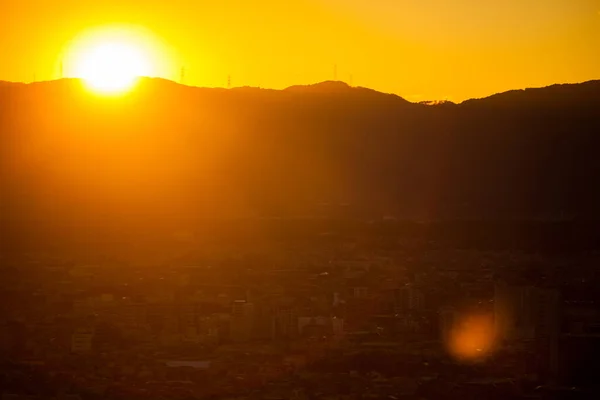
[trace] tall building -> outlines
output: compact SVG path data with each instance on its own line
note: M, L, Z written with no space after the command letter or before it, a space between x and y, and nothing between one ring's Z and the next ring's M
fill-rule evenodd
M213 315L200 318L199 323L199 332L200 340L206 344L216 344L221 343L224 338L225 334L223 327L223 325L226 320L224 315L213 314Z
M179 310L180 314L180 322L182 337L184 341L191 342L200 342L199 326L198 321L197 308L195 304L187 304L182 306Z
M275 310L273 318L273 338L292 338L297 336L299 332L298 317L298 313L294 308L290 307L283 307Z
M336 336L342 336L344 333L344 319L342 318L333 317L331 323L332 321L332 327L333 335Z
M254 305L244 300L235 300L232 306L230 333L231 339L236 342L250 341L254 336Z
M89 328L80 328L75 331L72 335L71 342L71 351L74 353L83 354L88 353L92 350L92 346L94 337L94 330Z
M439 318L440 336L441 340L445 343L449 343L451 339L451 336L455 329L458 322L458 314L456 310L452 307L443 307L439 312Z
M148 319L147 316L147 305L144 303L135 302L137 303L121 304L117 309L119 313L118 317L122 326L129 328L133 328L146 327Z
M559 290L529 286L515 286L500 282L495 285L494 304L495 330L496 338L503 341L524 340L530 340L544 338L553 338L558 336L560 321L560 295Z
M571 302L565 305L563 315L563 324L561 333L558 343L557 359L555 363L550 363L547 368L560 386L593 387L600 381L600 310L596 302L591 302Z
M403 313L420 310L424 307L424 296L422 292L416 287L412 285L407 285L394 290L394 313Z

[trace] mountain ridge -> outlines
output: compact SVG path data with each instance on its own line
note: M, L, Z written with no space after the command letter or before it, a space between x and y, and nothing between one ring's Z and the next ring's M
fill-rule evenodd
M67 232L100 232L102 227L118 224L159 231L192 226L204 217L281 217L300 216L366 219L388 216L411 220L486 219L506 220L535 219L577 219L593 221L600 219L600 190L594 182L600 181L600 114L600 81L507 92L492 97L455 104L428 105L409 102L399 96L337 83L281 90L250 88L194 88L159 79L145 79L132 93L119 97L92 96L79 80L0 86L0 224L9 236L29 237L44 229L46 239Z
M529 94L538 91L561 90L576 87L600 87L600 80L590 80L577 83L557 83L539 87L530 87L518 89L511 89L506 91L494 93L487 96L470 98L457 102L446 100L428 100L412 102L398 94L378 91L373 89L359 86L352 86L343 81L336 81L328 80L311 84L292 85L281 89L266 88L251 86L245 86L228 88L216 87L208 87L188 85L164 78L156 77L140 77L140 84L147 84L147 82L155 82L193 90L256 90L276 92L302 92L309 93L313 92L326 93L352 93L352 90L359 90L372 92L383 95L394 96L414 104L441 105L460 104L476 102L481 100L494 99L521 94ZM64 78L60 79L31 82L17 82L0 80L0 87L6 86L17 87L26 87L32 85L54 85L63 82L75 82L84 83L80 78Z

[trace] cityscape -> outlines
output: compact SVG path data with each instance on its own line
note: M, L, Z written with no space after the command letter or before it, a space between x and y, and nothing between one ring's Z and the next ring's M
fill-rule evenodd
M0 400L599 400L600 388L600 0L411 1L407 0L146 0L2 1L0 31L0 300Z
M0 333L4 367L2 386L6 399L59 398L211 398L402 399L441 398L548 398L565 393L574 398L591 398L597 389L595 377L600 340L596 266L600 259L598 251L554 253L453 245L449 240L399 228L403 223L388 221L359 223L353 230L338 227L322 232L327 222L300 229L299 224L288 220L287 234L268 246L244 239L228 245L224 237L202 239L191 232L176 232L164 239L173 245L160 263L138 262L143 257L88 257L86 262L44 253L20 254L3 259L2 284L4 321Z

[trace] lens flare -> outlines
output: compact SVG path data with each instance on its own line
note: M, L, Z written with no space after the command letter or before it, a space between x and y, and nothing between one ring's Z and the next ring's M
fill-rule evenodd
M457 359L463 361L478 361L490 355L494 349L494 330L493 317L486 315L465 315L458 318L453 328L450 332L446 345L451 355Z

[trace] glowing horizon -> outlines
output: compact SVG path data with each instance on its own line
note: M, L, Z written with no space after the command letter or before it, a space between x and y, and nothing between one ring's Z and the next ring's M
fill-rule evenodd
M0 51L10 55L0 67L0 79L11 81L51 80L60 77L60 62L64 59L64 76L73 76L65 51L73 46L73 39L94 29L109 26L129 26L153 43L150 54L158 64L151 76L180 82L180 69L185 67L185 85L204 87L226 87L229 75L233 86L252 86L276 89L336 79L383 92L397 94L411 101L448 99L457 102L515 89L546 86L557 83L576 83L600 78L600 54L596 49L600 34L599 4L591 0L552 0L543 4L532 0L511 0L495 5L468 0L449 3L441 0L419 3L402 0L300 0L285 4L271 0L243 0L204 4L191 4L182 0L163 2L151 0L142 7L130 0L108 0L102 4L68 0L57 9L54 1L34 0L26 3L10 3L6 11L12 22L0 27Z

